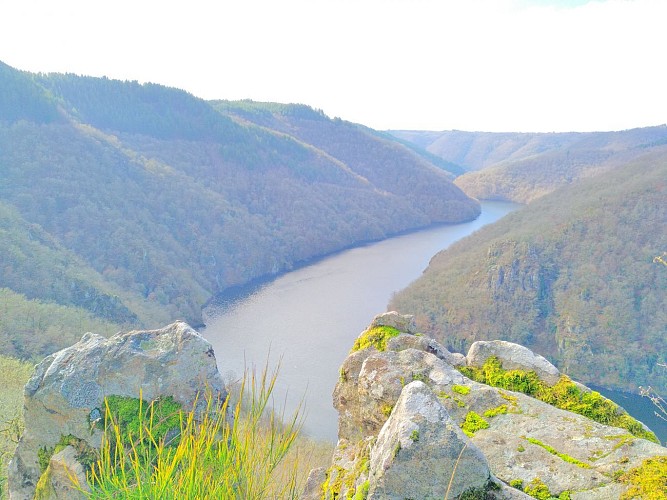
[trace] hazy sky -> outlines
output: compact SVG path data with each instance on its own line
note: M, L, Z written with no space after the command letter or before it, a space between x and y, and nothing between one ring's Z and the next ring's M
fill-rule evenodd
M377 128L446 130L523 131L614 130L667 123L667 69L665 65L667 1L659 0L197 0L0 0L0 60L12 66L34 72L64 72L152 82L182 88L200 97L306 103L329 114Z

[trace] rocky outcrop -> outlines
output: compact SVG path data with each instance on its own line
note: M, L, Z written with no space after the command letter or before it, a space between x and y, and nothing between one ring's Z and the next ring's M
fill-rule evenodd
M379 433L370 455L369 498L444 498L447 493L454 499L468 489L484 489L492 479L487 461L477 446L471 444L432 391L423 382L414 381L404 387L391 414Z
M619 498L628 487L617 479L649 457L667 456L667 449L654 442L633 435L628 430L601 424L585 416L558 408L525 394L475 382L460 371L470 374L470 367L481 367L491 355L513 374L537 375L548 390L580 390L590 396L590 389L570 381L544 358L521 346L507 342L476 342L466 356L449 352L434 340L412 333L410 316L399 320L394 313L376 318L364 335L379 324L399 330L390 339L350 353L341 368L341 376L333 394L334 405L339 413L339 439L330 468L323 475L321 470L312 475L303 499L358 498L444 498L449 487L448 499L459 498L467 484L484 498L527 498L519 489L535 492L537 488L557 496L566 492L572 499ZM624 411L607 401L614 415L623 415Z
M534 371L538 377L549 385L555 385L559 380L561 375L559 371L556 367L543 357L534 353L529 349L523 346L505 341L496 340L492 341L477 341L472 344L466 357L467 366L478 367L482 367L489 357L495 357L499 359L505 369L515 369L527 371Z
M32 499L43 472L39 464L39 450L54 450L49 475L57 478L57 469L78 470L68 446L58 454L55 447L62 443L64 438L85 448L99 448L103 429L95 423L104 416L104 397L115 395L152 401L158 398L170 396L185 409L192 409L196 403L202 409L206 403L206 395L222 402L227 396L211 345L184 322L176 322L162 329L119 333L107 339L87 332L77 344L48 356L36 368L25 389L24 415L26 427L9 467L9 491L11 500ZM56 480L40 485L45 491L62 491L62 481ZM72 498L54 492L46 498Z

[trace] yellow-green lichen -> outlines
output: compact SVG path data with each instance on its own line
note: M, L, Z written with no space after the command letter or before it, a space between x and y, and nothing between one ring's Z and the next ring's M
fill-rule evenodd
M365 349L369 347L374 347L379 351L386 351L386 344L388 340L399 335L400 331L395 328L388 326L377 326L368 329L361 334L356 340L350 352L354 352Z

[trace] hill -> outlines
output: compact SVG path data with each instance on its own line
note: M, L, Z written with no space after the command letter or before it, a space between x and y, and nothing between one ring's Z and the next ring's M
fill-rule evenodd
M441 132L393 132L397 137L408 140L447 160L457 162L472 171L457 178L455 183L468 194L479 199L502 200L527 203L577 179L593 176L625 163L667 143L667 125L614 132L530 134L513 133Z
M393 298L390 307L407 313L415 313L420 327L457 351L464 351L474 340L501 339L521 343L548 356L560 369L585 382L627 390L636 390L639 385L651 385L663 393L667 392L667 371L656 365L667 361L667 271L652 260L667 248L667 215L665 203L667 172L667 148L653 152L595 178L585 179L543 197L491 226L486 227L435 256L423 276Z
M479 205L450 182L450 175L409 148L358 125L330 118L305 106L255 105L276 127L242 118L235 110L197 98L181 90L150 84L59 74L29 74L0 64L0 205L3 263L0 267L0 287L9 288L27 300L77 308L114 325L153 327L179 317L200 325L202 303L226 288L290 269L306 261L360 243L435 224L471 220L479 214ZM34 335L44 334L36 327Z

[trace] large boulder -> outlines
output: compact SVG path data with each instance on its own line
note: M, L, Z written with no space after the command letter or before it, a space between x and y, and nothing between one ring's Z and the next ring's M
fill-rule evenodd
M377 314L373 319L368 329L380 326L387 326L395 328L401 332L412 334L418 333L417 332L416 324L413 315L402 315L394 311Z
M553 364L540 355L534 353L529 349L523 346L510 342L499 340L493 341L477 341L472 344L466 357L468 366L477 367L483 366L487 359L491 357L496 357L501 361L503 368L507 370L516 369L527 371L534 371L541 380L549 385L554 385L560 380L560 372Z
M204 409L206 396L222 403L227 395L211 345L185 322L176 322L162 329L121 333L108 338L87 332L78 343L49 356L36 366L34 374L25 387L24 417L25 430L9 466L8 477L10 499L15 500L32 499L41 474L38 451L53 449L65 438L79 443L84 447L99 448L103 431L94 423L104 416L104 398L113 395L150 400L170 396L186 410L191 410L196 403L199 410Z
M472 489L485 490L495 482L484 455L464 434L432 391L423 382L415 381L405 386L390 416L380 431L370 456L369 499L444 498L448 492L450 498L458 498L464 491Z

